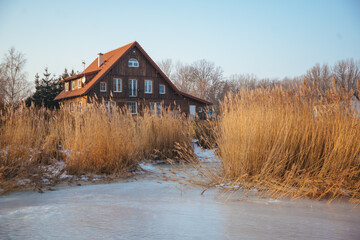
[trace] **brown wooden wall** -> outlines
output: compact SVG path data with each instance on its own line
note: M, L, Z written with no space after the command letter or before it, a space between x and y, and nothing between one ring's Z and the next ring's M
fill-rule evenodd
M199 107L205 108L206 105L202 103L178 94L173 90L171 86L161 75L157 70L147 59L136 46L132 49L116 63L114 65L110 71L92 88L88 94L88 101L95 96L100 100L109 101L109 100L117 102L118 107L124 105L129 101L135 101L139 103L138 108L138 112L141 111L140 105L148 104L150 107L150 102L162 102L164 107L168 107L176 105L180 107L182 112L189 113L189 105L196 105L196 109L198 113ZM129 79L133 79L137 80L137 97L129 97ZM122 81L122 92L113 92L113 78L120 78ZM152 94L145 94L145 80L152 80ZM139 67L128 67L128 62L130 58L134 58L138 60L139 64ZM105 81L107 85L107 92L100 92L100 81ZM159 88L160 84L165 84L165 94L159 94Z
M73 111L75 111L79 110L79 102L83 103L82 104L82 110L85 107L88 101L87 98L87 96L81 96L79 97L68 99L63 100L61 103L63 106L70 110L70 104L73 103Z

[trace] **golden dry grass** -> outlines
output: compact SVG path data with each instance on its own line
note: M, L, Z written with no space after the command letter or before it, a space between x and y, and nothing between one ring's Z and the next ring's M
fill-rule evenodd
M217 122L210 119L205 120L207 121L199 120L201 121L194 121L193 126L195 136L193 137L198 140L197 143L200 146L205 149L212 149L216 147L216 137L218 130L218 126Z
M11 188L16 185L16 181L23 178L27 178L37 180L41 177L38 175L42 172L41 165L45 165L50 163L51 158L58 158L58 151L57 147L59 143L59 138L54 128L55 120L52 116L52 112L43 108L42 109L28 108L21 106L18 109L8 108L1 112L0 133L0 187Z
M358 111L350 106L354 98L352 93L347 93L334 89L330 90L324 94L316 92L305 86L300 86L298 92L287 90L277 87L270 89L243 90L236 96L229 96L221 104L221 120L219 124L219 133L217 141L219 153L222 160L222 172L221 176L223 182L231 182L233 186L239 184L244 188L256 188L264 193L270 194L277 197L285 196L321 199L325 198L330 199L345 197L355 201L360 201L360 116Z
M142 116L134 116L127 114L125 109L113 108L110 113L102 104L90 104L81 112L70 112L65 109L51 111L44 108L39 109L22 106L16 109L10 107L1 112L0 133L0 188L7 189L15 187L17 180L27 178L41 181L43 166L51 164L56 160L63 160L66 164L66 169L70 174L77 175L90 173L99 174L126 174L138 169L138 163L145 158L149 159L155 156L165 159L175 157L175 144L190 144L191 138L190 121L183 116L175 116L169 111L165 110L162 117L151 116L147 110Z
M64 132L61 134L62 138L63 149L67 149L66 160L67 166L71 173L76 174L80 174L88 172L109 174L112 173L121 173L131 171L136 169L139 161L141 161L145 158L150 159L154 157L164 159L174 157L175 142L183 144L190 142L191 138L188 120L183 117L174 117L170 111L165 110L162 117L151 116L148 110L141 116L134 116L127 114L125 109L113 108L110 114L103 105L89 105L83 113L78 112L70 113L64 109Z

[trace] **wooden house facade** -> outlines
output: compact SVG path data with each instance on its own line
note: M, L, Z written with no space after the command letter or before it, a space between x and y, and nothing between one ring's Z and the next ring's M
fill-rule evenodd
M132 114L140 114L146 106L153 112L157 114L161 114L161 110L165 107L174 110L178 109L182 112L192 117L204 115L204 110L212 103L185 93L178 90L175 86L137 42L134 42L104 54L99 53L96 59L81 73L63 80L65 85L64 90L54 99L59 101L71 110L79 109L83 108L92 101L104 101L105 105L122 107L127 106Z

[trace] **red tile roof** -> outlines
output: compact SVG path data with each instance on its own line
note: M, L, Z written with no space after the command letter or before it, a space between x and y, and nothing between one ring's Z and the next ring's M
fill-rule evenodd
M65 81L75 79L84 75L88 75L97 72L93 79L92 79L86 84L82 88L66 92L64 90L53 100L59 100L83 95L87 94L92 87L106 74L117 61L129 51L132 47L137 46L139 49L150 62L158 71L162 76L178 94L209 105L212 105L212 103L208 101L198 98L186 93L179 91L176 87L157 65L150 57L140 45L140 44L135 41L119 48L103 54L103 64L98 68L98 62L97 58L81 73L63 80Z
M54 100L58 100L77 96L84 95L96 84L98 80L108 72L114 63L122 57L130 48L136 44L136 42L131 43L124 46L114 50L107 53L103 54L103 63L99 68L98 66L97 59L96 59L79 75L86 73L96 71L98 71L94 78L90 80L91 81L86 84L85 84L83 88L78 89L71 91L66 92L64 89Z

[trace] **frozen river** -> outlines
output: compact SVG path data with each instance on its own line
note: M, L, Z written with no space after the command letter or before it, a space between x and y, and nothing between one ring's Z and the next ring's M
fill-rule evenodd
M0 239L164 239L168 240L199 239L360 239L360 210L349 203L333 203L319 202L307 200L297 201L262 199L250 199L242 198L240 194L234 195L228 202L218 198L216 191L207 191L202 196L200 188L193 188L187 189L173 182L161 182L151 173L137 179L109 184L102 184L67 187L57 187L55 191L47 191L42 194L34 192L18 192L0 197Z

